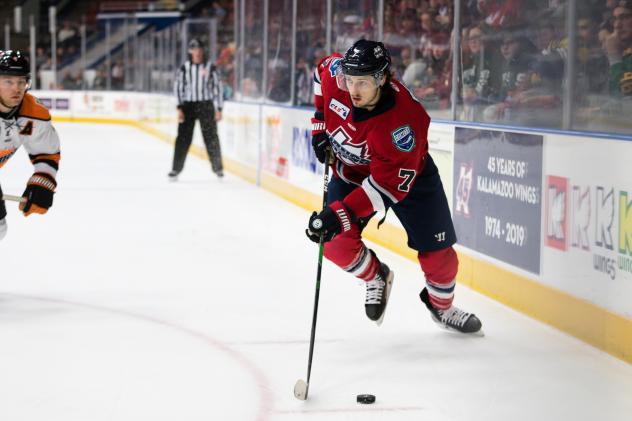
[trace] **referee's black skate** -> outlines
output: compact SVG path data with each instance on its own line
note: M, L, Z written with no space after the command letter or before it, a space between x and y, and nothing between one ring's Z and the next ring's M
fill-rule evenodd
M178 180L178 178L179 172L174 170L173 170L168 173L168 177L169 181L170 181L174 182Z
M365 302L365 310L367 317L378 324L378 326L382 324L394 277L394 274L385 263L380 263L380 268L374 280L365 282L366 291Z
M449 309L443 310L437 309L432 306L429 299L427 288L424 288L420 294L420 299L426 306L430 312L433 320L441 327L447 330L454 331L461 333L481 335L483 334L481 330L482 324L476 315L464 311L453 305Z

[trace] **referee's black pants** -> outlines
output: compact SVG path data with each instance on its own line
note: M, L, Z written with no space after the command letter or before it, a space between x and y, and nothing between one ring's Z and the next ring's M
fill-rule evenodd
M215 109L212 101L200 101L198 102L186 102L180 105L184 115L184 121L179 123L177 136L175 142L175 148L172 169L178 173L182 171L188 151L192 142L194 127L196 119L199 119L204 142L213 172L219 174L223 172L223 167L221 153L221 149L217 132L217 125L215 119Z

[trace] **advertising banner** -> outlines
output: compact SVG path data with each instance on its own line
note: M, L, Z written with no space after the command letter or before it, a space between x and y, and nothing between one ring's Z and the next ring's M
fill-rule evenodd
M535 274L540 274L540 246L543 136L457 127L455 132L454 161L453 217L459 244Z
M313 150L311 142L312 137L311 132L311 117L313 117L313 110L302 110L294 109L284 113L284 139L289 140L289 162L291 170L290 177L291 182L303 188L314 192L318 192L322 191L322 185L324 165L319 163Z
M629 166L632 161L632 143L602 139L572 139L562 136L548 136L547 145L544 197L543 281L608 309L632 318L632 215L632 179L629 172Z
M289 151L290 144L283 135L283 128L288 122L282 119L284 109L277 107L271 107L263 106L262 113L263 120L262 165L262 170L273 174L282 179L288 179L289 175Z
M71 109L74 105L72 99L73 92L55 91L31 91L30 93L37 98L39 102L43 104L50 112L53 115L67 116L71 114Z
M226 102L223 109L223 118L218 127L218 132L222 148L223 155L238 161L243 164L255 169L259 165L260 145L259 140L261 136L260 117L260 106L256 104L244 104L240 103Z
M263 144L263 170L284 179L297 186L309 191L318 191L322 189L322 183L323 165L318 162L311 145L311 118L314 111L285 107L263 106L264 133Z

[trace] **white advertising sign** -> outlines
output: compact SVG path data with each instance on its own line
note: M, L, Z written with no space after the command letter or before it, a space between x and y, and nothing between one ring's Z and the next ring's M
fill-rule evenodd
M632 319L632 178L630 170L632 159L632 142L548 135L546 144L543 187L544 207L543 215L542 282Z
M256 169L259 161L259 140L261 136L260 117L260 106L256 104L247 104L243 103L225 102L223 110L223 119L219 125L218 129L223 155Z

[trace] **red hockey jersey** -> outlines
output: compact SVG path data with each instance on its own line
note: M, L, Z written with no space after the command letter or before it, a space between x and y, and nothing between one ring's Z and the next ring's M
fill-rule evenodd
M342 58L338 52L321 60L314 73L316 117L324 117L325 125L336 159L333 168L335 174L347 182L359 186L343 200L345 205L351 209L357 217L365 217L374 212L384 212L386 208L405 199L416 178L423 169L428 151L427 135L430 119L423 107L400 82L395 80L391 82L392 91L388 89L373 111L353 107L349 93L339 88L336 81L336 71Z

